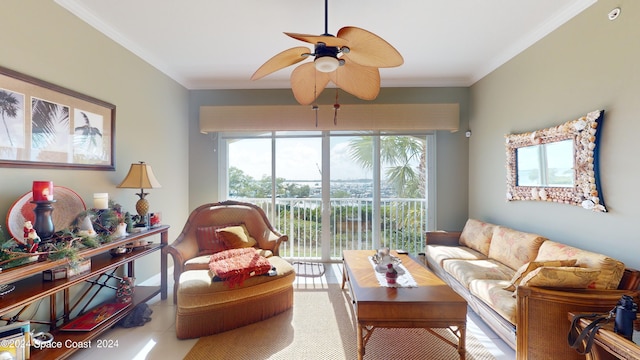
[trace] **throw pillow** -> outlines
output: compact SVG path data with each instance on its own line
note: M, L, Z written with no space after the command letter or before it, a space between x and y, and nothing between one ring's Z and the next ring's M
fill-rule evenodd
M199 251L198 255L206 255L216 253L220 251L226 250L227 248L223 240L217 236L216 230L232 225L231 225L198 227L196 230L196 240L198 245Z
M522 286L558 287L563 288L591 288L601 271L599 269L575 267L540 267L524 277L520 284Z
M519 285L523 278L536 269L544 266L551 267L570 267L575 266L577 259L572 259L570 260L558 260L546 261L530 262L523 265L518 270L514 275L511 280L509 286L503 288L506 290L511 291L515 291L516 287Z
M244 225L230 226L226 227L216 230L217 235L222 238L227 248L229 249L246 248L255 246L257 243L255 239L249 235L248 231Z

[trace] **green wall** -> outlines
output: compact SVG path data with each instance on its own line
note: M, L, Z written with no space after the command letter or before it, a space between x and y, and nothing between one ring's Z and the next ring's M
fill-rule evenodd
M136 191L132 189L116 189L117 184L125 177L131 163L145 161L151 165L162 188L150 190L149 200L152 212L162 212L163 222L172 226L169 237L170 241L178 235L188 215L188 129L186 125L188 110L188 91L174 81L51 1L33 0L3 0L0 9L0 66L26 74L116 105L116 171L0 168L0 218L4 220L9 209L15 200L29 191L33 180L52 180L55 184L73 189L84 199L88 206L93 206L92 194L96 192L109 192L110 198L135 214ZM140 282L158 273L160 254L156 253L137 263L136 276Z
M468 124L468 108L469 88L383 88L374 103L458 103L460 107L460 132L437 131L436 160L437 164L436 195L437 208L436 223L438 229L460 229L467 218L468 140L464 134ZM225 197L218 193L217 160L216 144L217 134L200 134L199 129L199 106L226 105L292 105L296 103L290 89L282 90L195 90L190 92L189 130L190 160L190 208L194 208L204 203L221 200ZM335 93L334 89L327 89L321 95L318 101L319 106L333 107ZM351 104L364 102L340 91L340 105L345 106ZM299 121L313 121L310 119Z
M551 239L609 255L623 261L629 267L640 268L640 238L635 229L639 215L640 191L635 178L640 175L640 162L635 157L638 152L638 140L634 136L640 134L640 73L638 63L640 56L640 1L601 0L582 13L471 87L470 124L473 135L470 141L469 164L469 213L471 217L541 234ZM609 213L594 213L576 206L530 201L506 202L505 134L525 132L557 125L597 109L605 109L605 116L600 147L601 188ZM621 6L622 12L617 21L608 21L607 13L616 6Z

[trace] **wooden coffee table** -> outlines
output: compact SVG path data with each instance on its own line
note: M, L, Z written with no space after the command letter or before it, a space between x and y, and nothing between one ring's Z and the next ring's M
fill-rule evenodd
M423 328L457 349L461 359L465 359L465 340L467 304L465 300L425 267L407 255L399 255L393 251L393 256L398 256L417 283L417 287L392 288L380 286L368 257L376 253L372 250L344 250L343 255L343 263L344 267L342 289L347 282L353 302L353 308L357 322L357 337L358 359L363 359L366 344L375 328ZM447 328L459 339L457 345L432 330L435 328Z

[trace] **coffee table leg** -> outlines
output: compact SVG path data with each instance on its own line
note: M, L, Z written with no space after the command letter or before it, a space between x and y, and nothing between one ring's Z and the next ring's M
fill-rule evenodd
M358 323L357 330L357 358L358 360L362 360L364 356L363 332L363 326L359 324Z
M346 268L343 264L342 284L341 287L343 290L346 282Z
M458 328L459 334L459 339L458 350L460 357L461 360L465 360L466 354L466 325L463 325Z

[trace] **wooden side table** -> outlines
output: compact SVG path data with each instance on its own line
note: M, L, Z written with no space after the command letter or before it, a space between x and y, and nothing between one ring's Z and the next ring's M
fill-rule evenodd
M634 342L630 341L614 332L614 320L602 326L598 331L595 336L593 345L589 354L585 355L587 360L599 360L622 359L635 360L640 358L640 346ZM586 319L580 319L579 329L583 329L592 322ZM569 312L569 320L573 319L574 314ZM638 336L638 331L634 331L634 336L637 340Z

